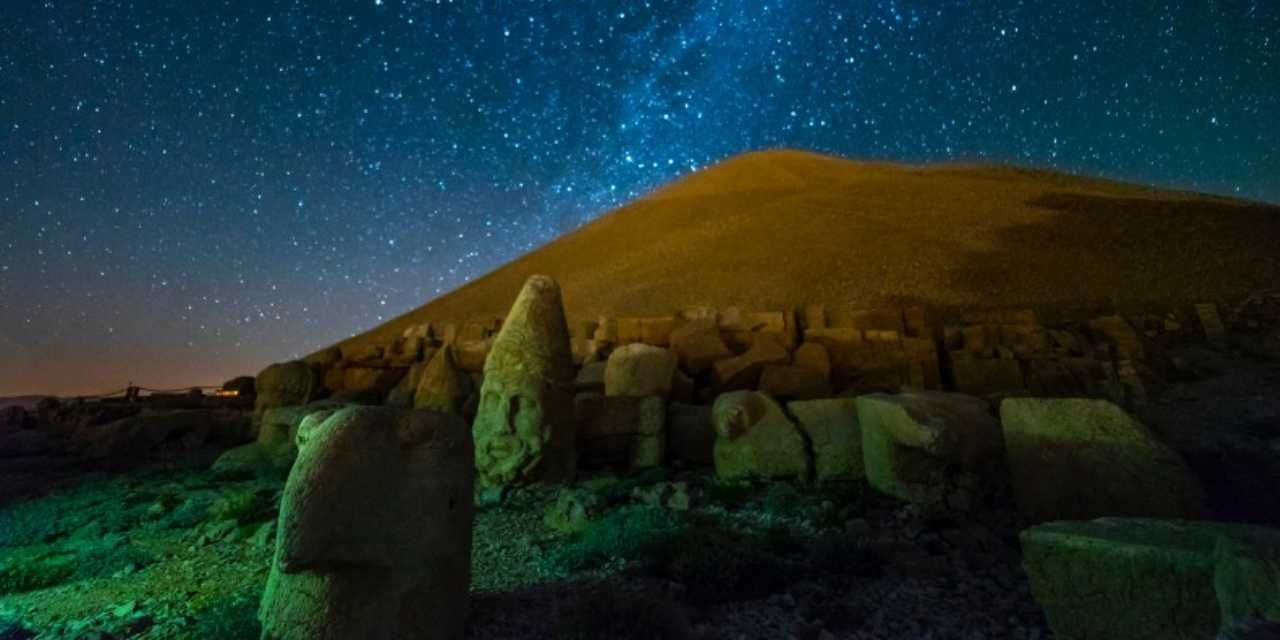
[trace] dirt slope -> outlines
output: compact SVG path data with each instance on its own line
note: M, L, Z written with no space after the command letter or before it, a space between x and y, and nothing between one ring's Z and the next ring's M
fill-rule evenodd
M796 151L781 150L744 154L670 184L421 307L343 343L360 344L390 340L412 324L424 321L455 321L505 313L526 277L539 272L560 281L569 313L573 317L670 311L697 304L778 310L813 303L863 306L908 303L945 308L1073 305L1105 299L1121 305L1176 304L1239 296L1280 283L1280 207L1017 168L955 165L913 166L857 162Z

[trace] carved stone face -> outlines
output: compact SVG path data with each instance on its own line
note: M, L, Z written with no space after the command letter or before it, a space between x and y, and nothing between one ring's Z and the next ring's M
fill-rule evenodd
M492 487L506 485L532 477L541 462L550 438L551 431L543 401L544 392L540 389L529 389L527 385L514 385L495 378L486 378L482 390L479 410L473 429L476 446L476 463L481 483Z

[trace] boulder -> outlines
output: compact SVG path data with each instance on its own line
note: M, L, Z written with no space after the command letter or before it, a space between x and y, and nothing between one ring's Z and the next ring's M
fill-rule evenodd
M460 416L464 416L464 408L468 399L473 393L472 379L457 367L454 358L452 345L446 345L437 351L426 365L415 391L413 399L414 408L438 411Z
M588 469L624 463L628 460L631 446L637 428L640 398L624 396L606 396L595 393L580 393L574 398L576 429L576 443L579 465Z
M1026 387L1022 367L1017 359L994 359L978 358L967 352L953 352L951 365L954 385L957 392L975 396L984 396L1022 392Z
M259 424L261 416L267 409L285 406L303 405L319 397L322 386L315 370L310 364L300 361L272 364L261 371L256 378L256 395L254 411L254 425Z
M713 318L691 321L676 329L670 335L671 350L677 355L681 369L690 375L698 375L720 360L732 358L734 354L726 345L721 337L719 328L713 315Z
M839 478L860 478L864 476L864 468L861 431L858 418L857 400L853 398L837 398L789 402L786 407L808 439L813 452L815 477L820 480Z
M798 347L794 355L794 365L818 372L823 378L829 380L831 372L831 358L828 349L822 344L811 342L805 342Z
M384 404L389 407L400 408L413 408L416 391L427 365L424 361L413 364L395 387L388 393Z
M1204 490L1180 455L1154 437L1150 430L1116 405L1102 400L1034 398L1010 398L1001 403L1000 412L1014 496L1020 511L1033 522L1066 519L1082 519L1103 516L1140 516L1196 519L1204 513Z
M795 313L787 311L748 312L735 307L728 307L719 315L718 324L730 348L742 349L749 348L760 336L768 336L789 350L796 346L797 332Z
M279 407L265 412L255 441L226 451L215 460L211 468L214 473L222 477L281 476L287 474L297 456L296 435L304 421L310 419L322 421L341 407L313 404L306 406Z
M832 389L829 380L817 370L793 365L769 365L763 368L759 383L759 390L778 399L793 400L804 400L831 397Z
M577 445L579 464L584 467L595 468L626 463L635 468L654 466L661 462L665 448L665 404L660 397L605 396L592 393L580 393L574 400L577 431Z
M1239 580L1241 568L1267 562L1280 548L1280 531L1247 525L1150 519L1107 518L1084 521L1057 521L1033 527L1021 532L1023 562L1035 596L1057 638L1196 639L1212 638L1216 632L1239 621L1242 612L1263 613L1268 607L1274 616L1280 597L1276 582Z
M482 372L485 368L489 352L493 347L494 337L474 340L458 340L452 343L454 347L453 352L454 361L457 367L465 372Z
M718 396L712 408L713 426L716 436L713 453L716 476L723 479L758 478L783 478L804 477L808 475L810 465L802 433L790 420L779 405L765 394L751 391L733 391Z
M574 383L574 389L579 392L586 391L590 391L603 393L605 388L605 374L607 367L607 361L596 361L583 364L576 375Z
M343 358L342 350L338 347L334 346L322 350L310 355L303 359L304 362L321 371L331 368L338 364Z
M352 407L300 427L297 436L300 452L286 483L281 502L274 555L258 614L263 636L283 640L361 638L387 640L416 637L462 639L467 623L470 585L474 471L470 429L460 418L444 413L376 407Z
M1144 360L1147 356L1143 340L1130 323L1121 316L1116 315L1096 318L1090 322L1090 328L1100 339L1110 343L1113 348L1116 359Z
M619 318L616 322L616 341L623 344L634 343L641 343L664 347L670 345L670 337L676 326L676 319L674 315L667 316L636 318Z
M1219 535L1214 550L1214 585L1222 627L1233 627L1254 617L1280 622L1280 530L1252 527L1232 529L1237 535Z
M714 449L716 438L716 433L712 425L712 411L711 406L679 403L670 403L667 408L667 444L668 454L671 459L699 465L712 465L714 461Z
M750 349L736 357L715 362L712 370L715 383L722 392L727 391L752 389L757 387L761 373L766 366L790 363L790 355L779 340L770 334L756 334Z
M485 488L536 482L556 483L571 479L576 467L572 387L574 373L567 326L558 285L548 276L533 276L526 282L495 340L486 360L478 410L473 428L476 450L476 465L479 481Z
M630 469L642 469L660 466L665 462L666 456L666 403L660 396L649 396L640 400L637 428L630 451Z
M606 395L641 397L655 395L666 397L670 394L673 377L676 371L677 359L676 355L667 349L640 343L623 345L613 351L607 361L604 379Z
M573 357L573 361L575 365L581 365L599 360L604 349L604 344L593 339L583 338L571 338L571 349Z
M355 397L366 399L371 402L381 403L382 399L401 381L408 370L400 368L358 367L350 367L344 370L343 393Z
M872 487L882 492L913 503L963 510L971 509L975 500L993 499L1004 483L1000 423L990 415L986 401L961 394L927 391L914 391L895 395L873 394L856 398L862 438L862 450L866 476Z
M104 463L112 467L127 467L153 459L170 457L202 446L223 447L241 444L251 435L250 419L239 411L187 410L176 411L148 411L96 427L80 429L73 434L72 448L86 458Z

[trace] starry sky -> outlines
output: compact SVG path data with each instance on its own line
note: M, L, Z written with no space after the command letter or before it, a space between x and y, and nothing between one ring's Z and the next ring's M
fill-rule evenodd
M1036 166L1276 202L1280 193L1280 3L1269 0L1146 2L1123 0L699 0L639 2L334 0L6 2L0 22L0 393L91 394L135 383L158 389L211 383L316 349L418 306L670 179L746 150L785 146L863 158L913 162L975 160Z

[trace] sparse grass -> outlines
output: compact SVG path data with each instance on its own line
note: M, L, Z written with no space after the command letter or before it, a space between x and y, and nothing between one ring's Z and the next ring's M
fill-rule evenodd
M607 504L616 505L630 501L632 493L636 488L650 486L667 480L669 476L667 469L663 467L655 467L637 471L621 477L612 482L605 483L595 491Z
M83 579L111 576L122 571L137 571L155 562L155 557L118 534L112 534L101 540L70 546L68 550L74 550L76 557L75 579Z
M229 492L217 500L209 511L215 520L234 520L243 525L257 522L261 522L274 518L278 507L277 491L269 487L248 487Z
M189 496L163 518L160 522L162 527L169 528L192 528L210 519L214 498L207 492L202 492Z
M45 550L37 552L21 552L13 554L0 563L0 594L18 593L51 587L71 579L76 573L77 558L75 554L58 552L53 550Z
M109 534L103 538L94 540L76 540L55 545L15 548L0 563L0 593L17 593L48 588L70 581L110 576L122 571L135 571L155 562L154 556L135 546L127 545L120 534Z
M197 621L193 630L193 637L209 640L228 640L255 639L259 637L261 629L257 616L260 589L246 589L211 603L197 614Z
M598 520L590 522L584 530L551 554L549 561L551 565L565 571L588 569L599 565L615 557L630 560L656 557L676 542L685 526L680 519L669 511L656 507L638 505L622 507L605 515Z

